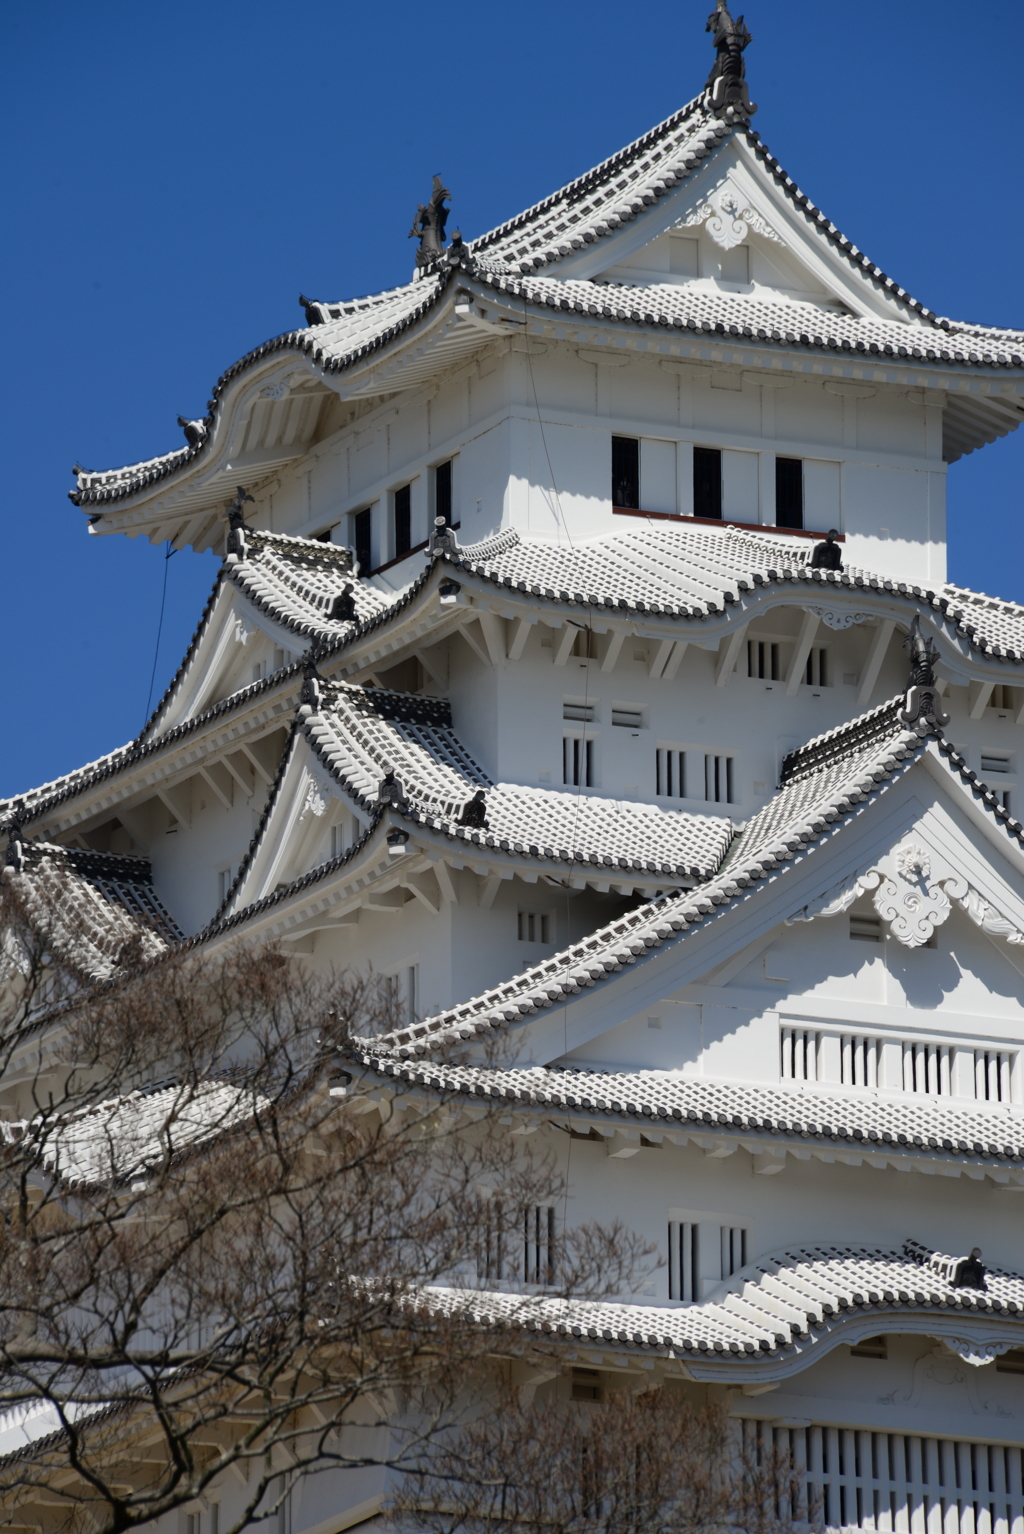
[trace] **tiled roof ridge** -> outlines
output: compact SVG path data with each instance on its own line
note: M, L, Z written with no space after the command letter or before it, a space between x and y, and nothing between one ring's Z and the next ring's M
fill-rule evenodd
M229 887L211 919L210 927L218 924L250 871L257 852L266 833L273 809L279 797L283 781L295 750L295 744L301 725L300 715L298 711L292 718L286 743L279 762L278 768L264 804L259 821L236 873Z
M219 717L231 712L290 678L301 681L303 661L297 660L266 677L254 682L214 704L200 714L182 722L165 733L147 741L135 740L91 764L27 792L0 801L0 833L5 832L16 811L19 824L26 825L85 790L192 733ZM29 802L29 795L42 793L51 790L45 797Z
M685 881L708 878L707 867L598 854L578 847L555 846L542 842L515 841L490 829L463 824L458 817L466 801L456 804L454 799L442 799L430 789L418 789L415 796L420 802L391 805L392 817L504 856L560 862L582 869L594 867L610 869L613 876L634 873ZM302 721L302 732L320 764L362 808L374 812L380 803L355 784L336 759L319 716L314 714ZM558 790L541 788L537 785L515 785L516 789L545 803L565 797ZM587 804L610 805L622 814L622 801L589 795ZM634 806L639 816L672 813L641 803ZM713 822L717 818L678 812L679 818L694 822ZM484 792L497 787L474 761ZM408 794L412 784L403 780L403 790ZM357 692L361 689L349 684L346 691ZM472 785L467 785L466 799L470 798Z
M404 722L418 722L418 718L430 716L435 724L452 729L451 703L448 698L365 685L346 681L323 681L321 687L324 702L347 698L358 711L372 714L385 720Z
M511 1104L520 1103L541 1113L552 1110L693 1127L697 1131L843 1143L869 1151L973 1158L1024 1165L1024 1115L1018 1105L997 1105L953 1098L925 1104L911 1097L838 1095L813 1082L789 1089L785 1085L688 1076L666 1071L611 1071L563 1066L497 1067L448 1063L442 1060L411 1061L354 1042L350 1047L351 1059L362 1068L405 1084ZM883 1114L889 1127L875 1128L872 1119Z
M77 475L78 487L68 495L76 506L109 505L149 488L207 451L213 436L213 427L222 398L230 383L252 365L288 349L309 358L325 373L337 373L369 353L380 349L420 319L438 300L450 281L453 269L445 266L422 283L423 300L380 334L337 357L330 357L317 339L321 326L292 329L253 348L223 373L214 385L208 405L207 434L200 443L132 466L95 473L83 471ZM411 283L376 296L378 302L412 287Z
M936 741L937 750L947 761L950 769L994 817L1009 836L1024 849L1024 824L1007 810L996 793L974 770L969 767L965 758L940 732Z
M985 1318L984 1339L989 1340L994 1315L1009 1319L1014 1341L1023 1334L1016 1326L1024 1317L1024 1278L997 1267L986 1268L986 1289L954 1287L950 1278L923 1263L923 1244L907 1239L900 1248L854 1243L790 1243L766 1251L722 1283L704 1300L684 1306L633 1303L624 1299L602 1299L489 1290L430 1288L439 1310L459 1308L482 1325L509 1328L578 1347L590 1343L657 1351L673 1358L693 1358L695 1363L743 1360L752 1364L794 1358L816 1345L857 1339L880 1314L897 1312L893 1325L899 1329L898 1316L909 1311L935 1317L935 1325L963 1327L963 1317ZM851 1337L846 1328L860 1320L862 1324ZM811 1361L806 1355L796 1367L803 1368Z
M738 318L748 311L754 321L742 324L669 312L670 306L689 302L698 311L702 306L712 313L719 300L670 285L614 286L576 279L494 272L478 269L468 274L482 285L555 311L680 331L737 338L751 342L768 341L826 352L913 360L923 365L930 364L1024 367L1024 332L1009 332L1021 345L1007 359L953 351L930 341L922 347L915 339L931 333L881 317L845 315L821 310L817 325L795 324L769 328L756 323L758 309L777 311L781 323L788 307L782 300L755 300L743 295L734 296L736 305L747 305L747 309L728 307ZM602 293L617 296L630 292L637 294L637 303L627 310L623 301L602 300ZM894 340L863 339L871 326L893 331ZM846 329L854 334L843 338Z
M783 192L830 241L858 271L868 274L894 298L932 324L943 329L950 329L950 322L941 319L890 278L846 237L799 188L767 147L756 130L746 126L744 132L755 154L764 164Z
M561 1003L577 992L597 984L742 899L786 861L805 855L831 838L848 818L889 786L935 733L935 727L922 719L915 727L896 730L887 742L880 742L870 764L851 764L848 777L792 813L794 818L772 825L789 790L786 786L752 819L726 855L718 873L689 892L658 897L527 970L473 998L382 1038L378 1043L402 1056L427 1053L431 1039L447 1035L469 1039ZM766 835L767 846L756 845L758 834Z
M152 885L152 867L149 857L133 854L118 854L68 846L58 843L34 841L26 841L21 844L23 855L30 863L44 857L58 855L81 873L148 885Z
M785 786L799 781L835 761L840 761L871 740L876 733L890 734L897 728L901 711L905 703L905 695L901 693L870 710L815 737L786 755L783 760L781 772L781 785Z
M601 181L621 169L631 157L649 151L676 128L703 109L708 124L715 123L723 131L715 136L724 139L734 131L734 126L712 117L705 108L705 91L701 93L660 123L647 130L635 140L535 204L467 243L471 254L484 251L553 208L565 197L575 202L598 187Z
M164 709L168 705L187 672L212 616L215 604L225 580L225 566L221 562L212 588L201 613L199 620L180 663L158 702L133 743L138 744L142 742L153 727Z

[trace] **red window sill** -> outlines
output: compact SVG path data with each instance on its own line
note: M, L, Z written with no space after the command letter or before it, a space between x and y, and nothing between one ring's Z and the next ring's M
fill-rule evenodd
M782 527L766 524L750 524L728 519L718 519L691 517L678 514L649 512L637 509L612 506L613 514L713 527L731 526L738 529L799 538L822 540L826 538L826 532ZM845 543L845 535L838 534L835 541L839 543Z

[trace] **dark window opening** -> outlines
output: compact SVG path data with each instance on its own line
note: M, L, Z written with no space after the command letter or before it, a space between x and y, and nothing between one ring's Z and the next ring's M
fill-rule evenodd
M883 1360L887 1360L887 1341L885 1336L881 1335L863 1339L862 1341L851 1345L850 1351L851 1357L869 1358Z
M780 457L776 457L776 526L798 529L803 529L803 483L802 460Z
M353 534L355 550L355 558L364 577L369 573L372 559L372 508L367 508L355 514L353 518Z
M694 516L703 518L720 520L722 516L722 467L721 450L695 447L693 457L693 482Z
M311 535L313 541L318 541L322 543L330 543L333 529L328 528Z
M563 740L563 783L568 786L589 788L594 786L593 775L594 758L593 749L593 741L581 737L565 736Z
M394 502L394 557L399 558L408 553L411 546L411 485L406 485L395 491Z
M612 505L625 509L640 509L640 445L638 439L612 436Z
M434 469L435 483L435 519L440 518L447 525L451 526L452 514L452 460L440 464Z

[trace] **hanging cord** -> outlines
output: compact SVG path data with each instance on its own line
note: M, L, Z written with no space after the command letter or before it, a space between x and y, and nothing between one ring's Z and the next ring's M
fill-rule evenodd
M587 592L587 633L583 719L583 748L576 789L568 881L570 881L577 854L577 839L582 793L586 777L590 663L593 634L593 610ZM526 297L524 293L524 339L534 403L558 518L579 572L579 556L563 512L541 412L529 340L529 322ZM566 912L566 979L570 973L571 925L571 888L567 881L565 898ZM572 1136L570 1127L567 1146L566 1179L562 1219L563 1239L566 1230L572 1147ZM563 987L563 1056L568 1055L567 1020L568 998L567 987Z
M165 611L168 571L168 561L178 551L171 547L171 543L169 539L165 542L164 565L160 606L156 640L145 714L143 722L143 729L149 720Z

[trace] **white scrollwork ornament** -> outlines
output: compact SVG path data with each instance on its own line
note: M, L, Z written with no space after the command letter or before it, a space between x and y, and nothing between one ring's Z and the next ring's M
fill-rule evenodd
M919 879L926 882L931 877L931 862L926 852L916 844L908 843L899 849L896 857L897 867L901 876L909 882Z
M1019 1346L1019 1339L1003 1341L985 1341L945 1335L934 1338L953 1354L957 1355L965 1362L975 1367L980 1367L990 1363L997 1357Z
M835 630L845 630L855 625L863 624L870 621L870 615L858 612L842 613L819 607L811 607L806 609L816 616L829 628Z
M254 627L239 615L236 614L234 618L234 633L235 641L245 647L255 631Z
M779 236L763 218L747 205L744 197L727 180L710 194L704 202L675 227L693 227L706 222L708 235L722 248L728 250L742 243L750 230L773 243L784 244Z

